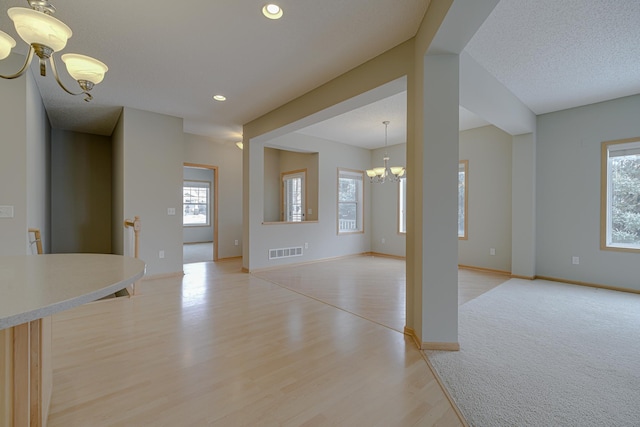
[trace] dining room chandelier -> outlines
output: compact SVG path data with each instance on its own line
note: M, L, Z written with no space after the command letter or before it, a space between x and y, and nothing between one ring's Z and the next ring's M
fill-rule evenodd
M388 126L391 121L385 121L381 122L385 125L385 151L383 159L384 163L382 167L375 167L375 168L366 170L367 175L372 183L383 183L387 181L396 182L400 180L405 175L405 168L400 166L389 166L389 162L390 158L387 152Z
M94 86L102 81L108 68L105 64L98 60L88 56L68 53L60 56L65 64L68 72L79 84L81 91L76 93L64 86L57 71L53 53L60 51L66 46L68 40L72 35L71 29L65 24L52 16L55 12L55 8L48 0L26 0L31 8L13 7L6 11L13 23L18 34L30 47L24 64L20 70L14 74L6 75L0 75L3 79L14 79L21 76L28 68L32 61L34 54L38 56L39 60L40 76L46 76L46 61L49 60L50 68L59 86L68 93L75 96L84 95L84 100L88 102L93 98L89 92ZM5 32L0 31L0 60L4 59L9 56L11 50L16 44L15 40Z

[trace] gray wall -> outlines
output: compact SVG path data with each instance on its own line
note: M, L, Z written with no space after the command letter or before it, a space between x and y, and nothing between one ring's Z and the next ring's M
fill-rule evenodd
M640 254L600 250L600 172L601 142L640 136L640 95L628 97L539 116L537 125L536 214L536 274L549 277L640 290L640 277L638 268ZM580 265L572 265L572 256L580 257Z
M469 160L468 239L458 241L458 263L462 265L511 272L511 225L512 199L511 194L512 136L493 126L488 126L459 133L459 160ZM398 234L398 184L386 183L384 184L368 184L371 188L372 207L369 216L373 225L371 248L373 252L405 257L405 244L406 234ZM388 147L391 164L398 165L406 165L406 143ZM371 151L371 165L379 165L385 150L383 148ZM496 248L496 255L490 255L490 248ZM410 171L408 171L407 179L411 179Z
M458 264L511 272L511 228L512 196L511 192L512 136L493 126L486 126L481 128L460 132L459 137L459 160L468 160L468 208L467 240L458 240ZM495 255L490 255L490 248L495 248Z
M48 145L49 123L32 74L28 72L17 80L0 80L0 205L14 207L14 218L0 218L0 255L17 255L34 253L28 243L28 227L35 227L41 229L46 252L49 244L48 204L49 196L47 181ZM0 63L0 73L9 74L20 68L25 58L19 55L13 54Z
M52 195L51 210L51 221L52 225L51 242L53 253L111 253L112 224L111 215L112 211L111 202L112 169L111 164L112 154L110 137L58 130L53 130L51 141L51 191Z
M0 218L0 255L21 255L27 253L27 229L29 225L27 221L27 117L26 76L13 80L0 80L0 130L1 134L0 177L0 205L14 207L14 218ZM6 73L13 72L19 68L24 59L18 55L13 54L0 63L0 72Z
M365 212L365 224L370 221L372 228L371 251L378 253L404 257L406 252L406 234L398 232L399 183L386 182L382 184L369 183L369 179L365 174L365 187L370 187L371 201L371 212ZM390 145L386 151L390 157L390 166L406 166L406 144ZM371 157L370 164L367 168L382 166L385 149L371 150Z
M27 138L27 222L29 228L40 228L44 254L51 252L51 234L50 211L51 194L49 185L50 167L50 139L51 129L46 112L33 76L29 74L27 78L26 92L27 96L27 128L26 132ZM37 248L35 244L31 244L28 253L37 254Z
M114 132L115 158L114 173L123 174L113 179L116 183L115 196L119 197L122 192L122 206L115 204L123 210L114 214L114 226L121 230L122 252L126 255L132 255L131 246L133 241L131 228L125 231L120 218L133 219L137 214L141 220L140 245L140 257L147 265L146 274L151 276L177 273L182 272L182 218L180 214L182 203L183 145L182 119L125 107ZM168 208L175 208L176 215L168 215ZM159 251L164 251L164 258L160 258ZM120 251L120 237L116 243Z
M124 152L124 125L122 112L111 136L112 140L112 224L111 228L112 236L112 253L121 255L125 254L125 234L123 230L124 216ZM129 253L127 248L127 255Z
M268 141L268 145L318 152L318 222L299 223L263 224L264 209L250 210L251 243L250 248L250 269L252 270L280 265L296 263L361 253L370 251L371 226L365 221L365 233L337 235L337 168L364 170L370 166L370 150L363 149L300 134L293 133ZM250 148L251 164L256 166L251 175L251 206L264 207L264 145L259 142L245 144L245 149ZM286 258L275 260L268 260L268 250L274 248L283 248L303 245L308 242L308 249L304 249L304 255L300 257ZM365 184L365 212L370 212L370 202L369 187Z
M218 167L218 255L219 259L229 258L241 256L242 250L242 151L233 144L219 142L203 136L188 134L184 134L183 162L190 163L205 164ZM238 246L234 243L238 240Z
M205 169L189 167L184 167L183 179L185 180L204 181L209 182L210 190L210 214L209 212L210 225L187 226L183 226L183 242L186 243L213 242L214 236L215 206L214 208L214 171L211 169ZM182 214L182 209L179 210Z

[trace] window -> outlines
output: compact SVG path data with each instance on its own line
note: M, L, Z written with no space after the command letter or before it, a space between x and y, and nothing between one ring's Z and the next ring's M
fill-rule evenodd
M399 233L407 233L407 228L406 224L407 216L406 210L407 208L406 198L407 192L407 182L406 178L401 178L399 181L399 212L398 216L399 220Z
M209 216L210 194L210 182L202 181L183 181L183 226L210 226Z
M305 202L305 185L306 171L293 171L282 174L283 186L283 221L290 222L300 222L304 220Z
M468 239L467 220L468 214L467 204L468 196L468 160L463 160L459 162L458 177L458 238L464 240Z
M355 171L344 169L338 169L338 234L353 233L361 233L364 231L363 224L363 191L364 173L361 171Z
M628 140L605 142L602 146L601 187L601 248L626 251L640 251L640 139Z

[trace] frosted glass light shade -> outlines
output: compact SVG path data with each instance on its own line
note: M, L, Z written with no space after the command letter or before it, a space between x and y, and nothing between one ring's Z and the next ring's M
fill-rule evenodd
M67 70L72 77L77 81L84 80L97 84L103 80L104 74L108 71L108 67L105 64L98 60L84 55L76 54L65 54L61 56L62 61L66 64Z
M392 173L393 174L397 176L403 176L404 174L404 168L402 167L392 167L390 168Z
M72 36L72 31L66 24L51 16L35 10L25 8L16 7L8 9L7 13L13 21L18 34L27 44L40 44L49 47L55 52L62 50L66 46L67 40Z
M385 168L383 167L377 167L373 169L373 170L377 176L383 176L385 171Z
M4 59L9 56L11 50L16 44L15 40L10 36L4 32L0 31L0 60Z
M376 176L376 172L373 170L366 170L366 173L369 178L372 178Z

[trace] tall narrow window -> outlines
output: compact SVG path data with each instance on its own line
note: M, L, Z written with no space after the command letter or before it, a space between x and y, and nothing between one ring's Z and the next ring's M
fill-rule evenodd
M407 182L406 177L399 180L399 198L398 215L399 233L407 233L407 202L406 198L407 194Z
M468 211L467 207L468 199L468 160L459 161L458 180L458 235L459 239L466 240L468 237L467 223L468 225Z
M209 215L210 197L210 182L204 181L183 181L183 226L206 226L210 225Z
M338 169L338 234L351 233L360 233L364 231L363 216L364 207L363 204L363 191L364 173L361 171L356 171L344 169Z
M601 192L601 248L606 249L640 252L640 139L628 140L605 142L602 147Z
M305 202L305 185L306 171L293 171L282 174L283 188L283 221L290 222L300 222L304 220Z

